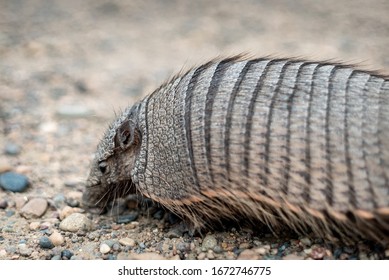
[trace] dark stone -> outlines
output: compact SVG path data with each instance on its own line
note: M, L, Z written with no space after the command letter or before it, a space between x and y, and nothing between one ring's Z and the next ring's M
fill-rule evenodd
M281 257L285 255L286 255L285 252L290 246L290 242L286 242L282 244L278 249L277 256Z
M80 203L78 200L72 198L68 198L67 200L66 198L66 204L67 202L68 206L73 207L79 207Z
M154 213L153 218L158 219L156 220L160 220L164 217L165 211L163 209L160 209L158 210Z
M336 248L333 253L335 259L339 259L341 254L343 253L343 250L340 248Z
M13 156L17 156L16 155L20 154L21 150L21 147L18 145L14 143L7 143L5 146L4 150L5 154Z
M25 190L28 187L29 183L28 178L24 175L13 172L7 172L0 175L0 187L1 187L6 190L14 192L21 192Z
M66 260L70 260L73 255L73 253L69 250L66 249L62 251L61 254L61 259Z
M119 243L114 243L112 247L112 250L115 251L119 251L121 247Z
M51 249L55 246L54 245L50 240L48 237L44 236L40 238L39 243L40 247L44 249Z
M171 229L167 234L167 237L171 239L172 238L178 238L182 236L182 231L176 228Z
M130 214L118 216L117 220L116 222L120 224L126 224L136 220L138 217L138 212L136 211L132 211Z
M345 246L347 247L343 247L343 252L344 252L350 255L354 254L356 252L356 248L355 247L351 247Z
M223 252L223 249L218 245L216 245L213 249L214 253L215 253L219 254Z
M8 202L5 200L0 200L0 209L6 209L8 206Z
M86 93L88 90L88 88L85 82L80 80L78 81L76 81L75 84L76 89L81 93Z
M176 215L172 213L169 213L168 216L168 220L169 224L173 225L179 222L180 221L182 220Z
M189 244L188 244L184 242L178 242L176 246L177 250L180 250L178 251L185 253L183 252L188 252L190 248Z

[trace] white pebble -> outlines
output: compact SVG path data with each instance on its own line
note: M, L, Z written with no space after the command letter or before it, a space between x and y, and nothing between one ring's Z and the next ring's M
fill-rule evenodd
M92 229L92 221L86 217L86 215L79 213L73 213L62 221L59 226L60 229L65 231L76 232L79 230L83 230L88 231Z
M107 244L103 243L100 245L100 252L103 254L107 254L111 249Z
M54 231L50 236L49 238L52 243L56 246L59 246L63 244L64 242L64 238L58 231Z
M119 243L122 245L127 246L134 247L136 244L135 240L130 238L123 238L119 240Z
M28 219L32 218L36 218L40 217L45 213L48 206L48 205L47 201L43 198L33 198L24 205L20 211L20 214L24 217Z

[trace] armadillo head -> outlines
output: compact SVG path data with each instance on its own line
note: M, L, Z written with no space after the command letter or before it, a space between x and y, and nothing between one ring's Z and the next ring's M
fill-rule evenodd
M114 121L106 132L99 144L93 161L83 197L83 204L88 207L94 207L105 208L108 202L135 192L135 188L132 182L130 174L134 166L135 160L140 149L141 143L141 134L137 125L137 104L123 112L121 116Z

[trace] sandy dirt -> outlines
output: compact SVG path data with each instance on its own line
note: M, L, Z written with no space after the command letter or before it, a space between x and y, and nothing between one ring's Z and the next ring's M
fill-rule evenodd
M216 56L248 53L254 56L270 55L299 57L323 60L329 59L360 64L362 68L377 70L389 75L389 2L384 0L312 1L305 0L257 1L118 1L98 0L76 1L0 0L0 172L11 171L26 175L31 185L24 192L16 193L0 189L0 259L124 259L128 258L201 259L389 259L389 250L379 245L361 241L351 246L335 245L311 236L290 235L275 237L268 231L251 227L228 226L193 236L177 218L154 206L123 210L125 222L120 224L114 214L101 216L84 212L79 202L96 145L115 114L152 91L175 73L206 61ZM72 212L79 212L92 221L91 226L74 232L60 228L61 221ZM43 214L26 215L23 206L35 198L43 198L48 204ZM44 237L49 237L52 244L46 246ZM13 153L13 143L17 151Z

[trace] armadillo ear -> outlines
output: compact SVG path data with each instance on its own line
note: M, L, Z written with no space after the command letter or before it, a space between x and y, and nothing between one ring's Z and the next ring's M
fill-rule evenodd
M119 146L122 150L126 149L132 145L137 143L138 141L139 134L136 130L135 126L131 121L127 120L126 119L120 126L117 130L115 138L115 146L117 147Z

